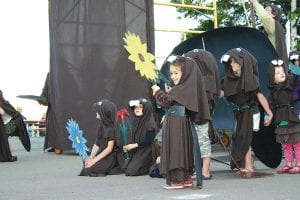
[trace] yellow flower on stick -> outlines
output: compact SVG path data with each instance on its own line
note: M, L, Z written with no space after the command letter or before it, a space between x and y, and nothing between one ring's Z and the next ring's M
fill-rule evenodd
M124 45L125 49L130 53L129 57L127 58L135 63L135 69L139 71L140 71L141 76L144 76L149 80L155 83L158 77L158 71L156 66L153 62L155 58L156 57L152 54L147 52L147 45L145 42L143 45L139 36L133 33L127 32L129 33L125 33L125 37L123 38L126 45Z

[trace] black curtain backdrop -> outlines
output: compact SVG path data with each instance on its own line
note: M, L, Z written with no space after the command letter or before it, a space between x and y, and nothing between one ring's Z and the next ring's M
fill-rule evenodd
M72 150L71 143L68 138L69 135L66 129L67 120L71 118L78 122L81 130L83 130L84 137L88 140L87 146L91 147L93 145L97 123L95 112L92 107L92 104L104 98L111 100L120 108L126 107L128 100L142 97L153 100L150 82L140 76L139 72L135 70L134 63L128 60L128 53L124 47L124 43L123 38L125 33L129 31L139 35L143 43L147 43L149 52L154 52L154 33L153 0L49 0L50 49L50 66L49 99L51 106L51 111L54 120L51 120L47 131L45 148L53 147L65 150Z

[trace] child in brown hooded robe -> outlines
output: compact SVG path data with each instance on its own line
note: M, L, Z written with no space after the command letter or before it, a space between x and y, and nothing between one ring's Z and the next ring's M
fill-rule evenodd
M165 189L172 189L188 187L193 185L191 178L194 166L193 137L191 127L191 121L210 120L207 97L206 97L204 81L201 79L200 70L197 65L192 59L178 56L170 64L170 77L174 85L167 94L161 90L158 86L154 85L152 87L153 93L156 99L160 102L162 106L168 108L163 127L164 131L162 140L160 164L160 172L166 179Z
M237 168L242 172L253 172L251 148L253 129L253 115L259 112L258 103L260 103L269 117L264 123L266 125L270 125L273 115L266 99L260 90L258 71L258 65L256 60L246 49L236 48L228 51L222 56L221 60L224 64L226 74L222 84L222 89L221 93L224 93L225 98L232 104L235 118L234 132L232 136L232 148L231 152L233 160L231 162L231 169Z
M281 174L284 173L300 173L300 127L299 112L297 112L296 106L293 104L297 102L293 100L293 92L296 85L297 76L287 72L285 69L287 68L282 60L275 59L271 61L269 65L268 76L268 87L271 91L268 99L271 107L274 114L273 122L277 127L275 131L276 135L276 141L282 144L283 149L285 157L285 165L280 169L277 172ZM295 167L292 167L295 153L296 163Z
M86 175L95 177L96 176L104 176L108 174L116 174L116 168L118 168L117 163L116 152L114 151L116 147L116 136L115 117L117 109L114 103L106 99L103 99L93 105L97 115L96 118L99 119L99 125L97 129L96 135L96 139L89 157L85 162L85 167L80 174L82 176L86 176Z
M156 154L155 147L153 142L157 129L156 123L153 114L153 110L151 102L143 98L140 99L134 100L129 101L129 105L133 112L132 115L132 140L128 145L123 146L123 150L130 153L131 158L129 162L125 171L125 175L129 176L133 176L144 175L148 173L151 165L155 163L156 157L155 152Z
M212 116L214 112L215 108L215 103L214 101L215 97L219 96L220 92L220 78L218 66L216 61L213 55L208 51L201 49L195 49L184 54L184 56L194 59L197 64L203 75L209 107L210 115ZM197 133L201 152L201 156L203 163L202 175L204 180L208 180L212 178L212 176L210 173L211 149L211 142L214 142L209 139L214 137L209 137L214 135L212 121L201 124L195 124L195 126Z

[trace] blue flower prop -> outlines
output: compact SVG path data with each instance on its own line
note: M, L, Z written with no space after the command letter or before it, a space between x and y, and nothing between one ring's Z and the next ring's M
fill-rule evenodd
M88 149L86 145L84 144L88 141L83 137L82 130L79 130L79 126L77 122L75 120L71 119L69 119L67 123L67 127L66 128L70 134L68 138L72 141L72 148L74 148L76 152L77 153L81 156L84 161L86 159L88 155L87 154Z

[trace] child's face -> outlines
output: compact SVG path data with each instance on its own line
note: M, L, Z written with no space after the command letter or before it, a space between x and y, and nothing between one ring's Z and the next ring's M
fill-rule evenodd
M174 85L178 85L180 81L182 76L182 72L181 68L177 66L171 65L170 68L170 77L174 84Z
M274 82L277 83L281 83L285 81L286 79L286 77L283 66L277 66L279 67L275 67L275 73Z
M272 7L271 6L267 6L266 8L265 6L265 11L271 16L274 18L275 16L272 12Z
M233 72L236 77L240 77L241 75L241 67L236 61L233 57L231 57L229 62L230 62L231 67Z
M143 114L143 105L141 104L138 105L134 107L134 112L136 116L142 116Z

